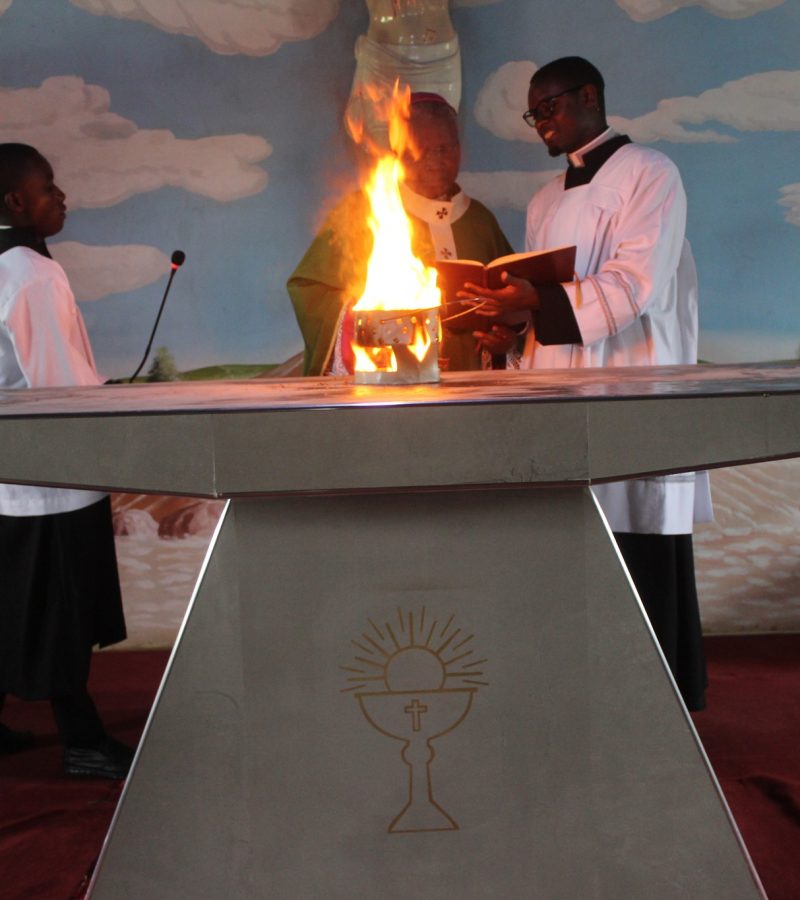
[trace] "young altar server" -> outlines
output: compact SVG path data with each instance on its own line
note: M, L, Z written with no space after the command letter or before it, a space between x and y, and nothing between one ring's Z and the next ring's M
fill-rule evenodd
M87 689L92 647L116 643L126 636L117 570L109 496L92 491L0 484L0 711L7 693L28 700L49 699L63 747L65 773L123 779L130 766L134 751L107 735ZM66 214L65 195L54 182L52 166L33 148L25 144L0 143L0 388L9 389L101 384L84 325L63 268L51 258L44 240L62 230ZM0 725L0 753L21 749L31 744L34 736Z
M539 68L530 82L525 122L537 130L551 157L567 154L568 168L534 194L527 211L526 250L576 244L576 281L543 287L506 275L506 287L494 292L470 286L472 295L487 298L478 312L494 322L505 313L528 310L531 316L520 368L566 368L697 363L697 274L685 234L687 200L678 170L666 156L614 132L606 123L603 78L594 65L579 57L565 57ZM593 490L609 522L688 709L703 709L706 675L694 574L692 524L712 517L707 474L684 473L595 486Z
M420 155L415 159L409 153L403 160L407 180L401 185L402 202L412 224L414 253L428 265L435 259L464 258L487 262L513 251L494 216L482 203L468 197L457 184L461 153L456 111L440 96L428 93L412 93L409 126ZM345 374L353 371L352 351L344 327L346 314L363 291L372 239L367 223L369 203L362 190L349 195L333 210L289 280L287 287L305 343L304 375ZM445 327L440 355L450 370L481 369L481 354L471 333L450 331Z

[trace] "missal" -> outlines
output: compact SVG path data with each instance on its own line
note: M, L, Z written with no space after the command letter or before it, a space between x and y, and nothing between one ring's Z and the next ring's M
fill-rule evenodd
M432 264L438 271L437 283L442 293L442 321L445 327L455 330L483 330L487 321L463 305L457 296L466 281L492 290L504 287L501 277L503 271L528 280L535 284L555 284L569 282L574 279L576 247L572 245L539 251L513 254L500 257L486 264L473 260L456 259L450 260L436 260Z

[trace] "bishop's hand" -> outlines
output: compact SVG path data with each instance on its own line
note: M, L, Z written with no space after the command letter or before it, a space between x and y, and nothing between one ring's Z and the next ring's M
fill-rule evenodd
M503 355L515 348L519 336L518 332L504 324L494 324L486 331L474 331L473 336L476 340L479 349L484 349L495 355Z

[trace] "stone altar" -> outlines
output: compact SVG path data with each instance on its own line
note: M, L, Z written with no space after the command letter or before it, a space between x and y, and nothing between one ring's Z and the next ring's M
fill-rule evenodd
M0 392L0 476L3 480L229 498L157 698L93 882L92 897L461 898L759 897L762 890L589 487L597 481L800 455L800 367L796 366L703 367L445 375L440 384L397 388L354 386L350 379L306 379Z

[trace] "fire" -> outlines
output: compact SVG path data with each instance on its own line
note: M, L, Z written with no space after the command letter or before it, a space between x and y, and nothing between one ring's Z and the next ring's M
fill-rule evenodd
M429 351L438 332L438 318L432 323L433 312L426 316L425 311L434 310L441 305L441 293L437 285L437 270L423 263L413 252L411 224L402 203L400 188L404 175L401 157L406 148L413 150L408 125L410 102L409 88L402 91L396 83L388 115L389 132L392 151L381 156L373 168L365 187L370 206L368 224L373 237L373 245L368 264L364 291L353 308L357 324L353 348L356 360L355 372L395 372L399 369L396 353L390 346L368 346L358 340L359 313L370 311L385 311L389 314L376 320L379 325L394 323L393 312L403 314L396 319L398 330L396 340L422 364Z
M355 342L352 343L355 357L355 371L366 372L376 372L380 371L397 372L396 358L391 348L377 347L363 347Z
M370 309L396 310L427 309L440 306L441 294L436 284L437 274L435 269L426 266L413 254L411 226L402 204L399 188L403 166L395 155L387 155L379 160L369 179L366 189L371 208L369 226L373 236L373 248L369 261L364 292L354 307L355 311Z
M414 336L413 340L409 345L409 349L420 363L423 361L432 343L428 330L419 323L415 323L414 328Z

